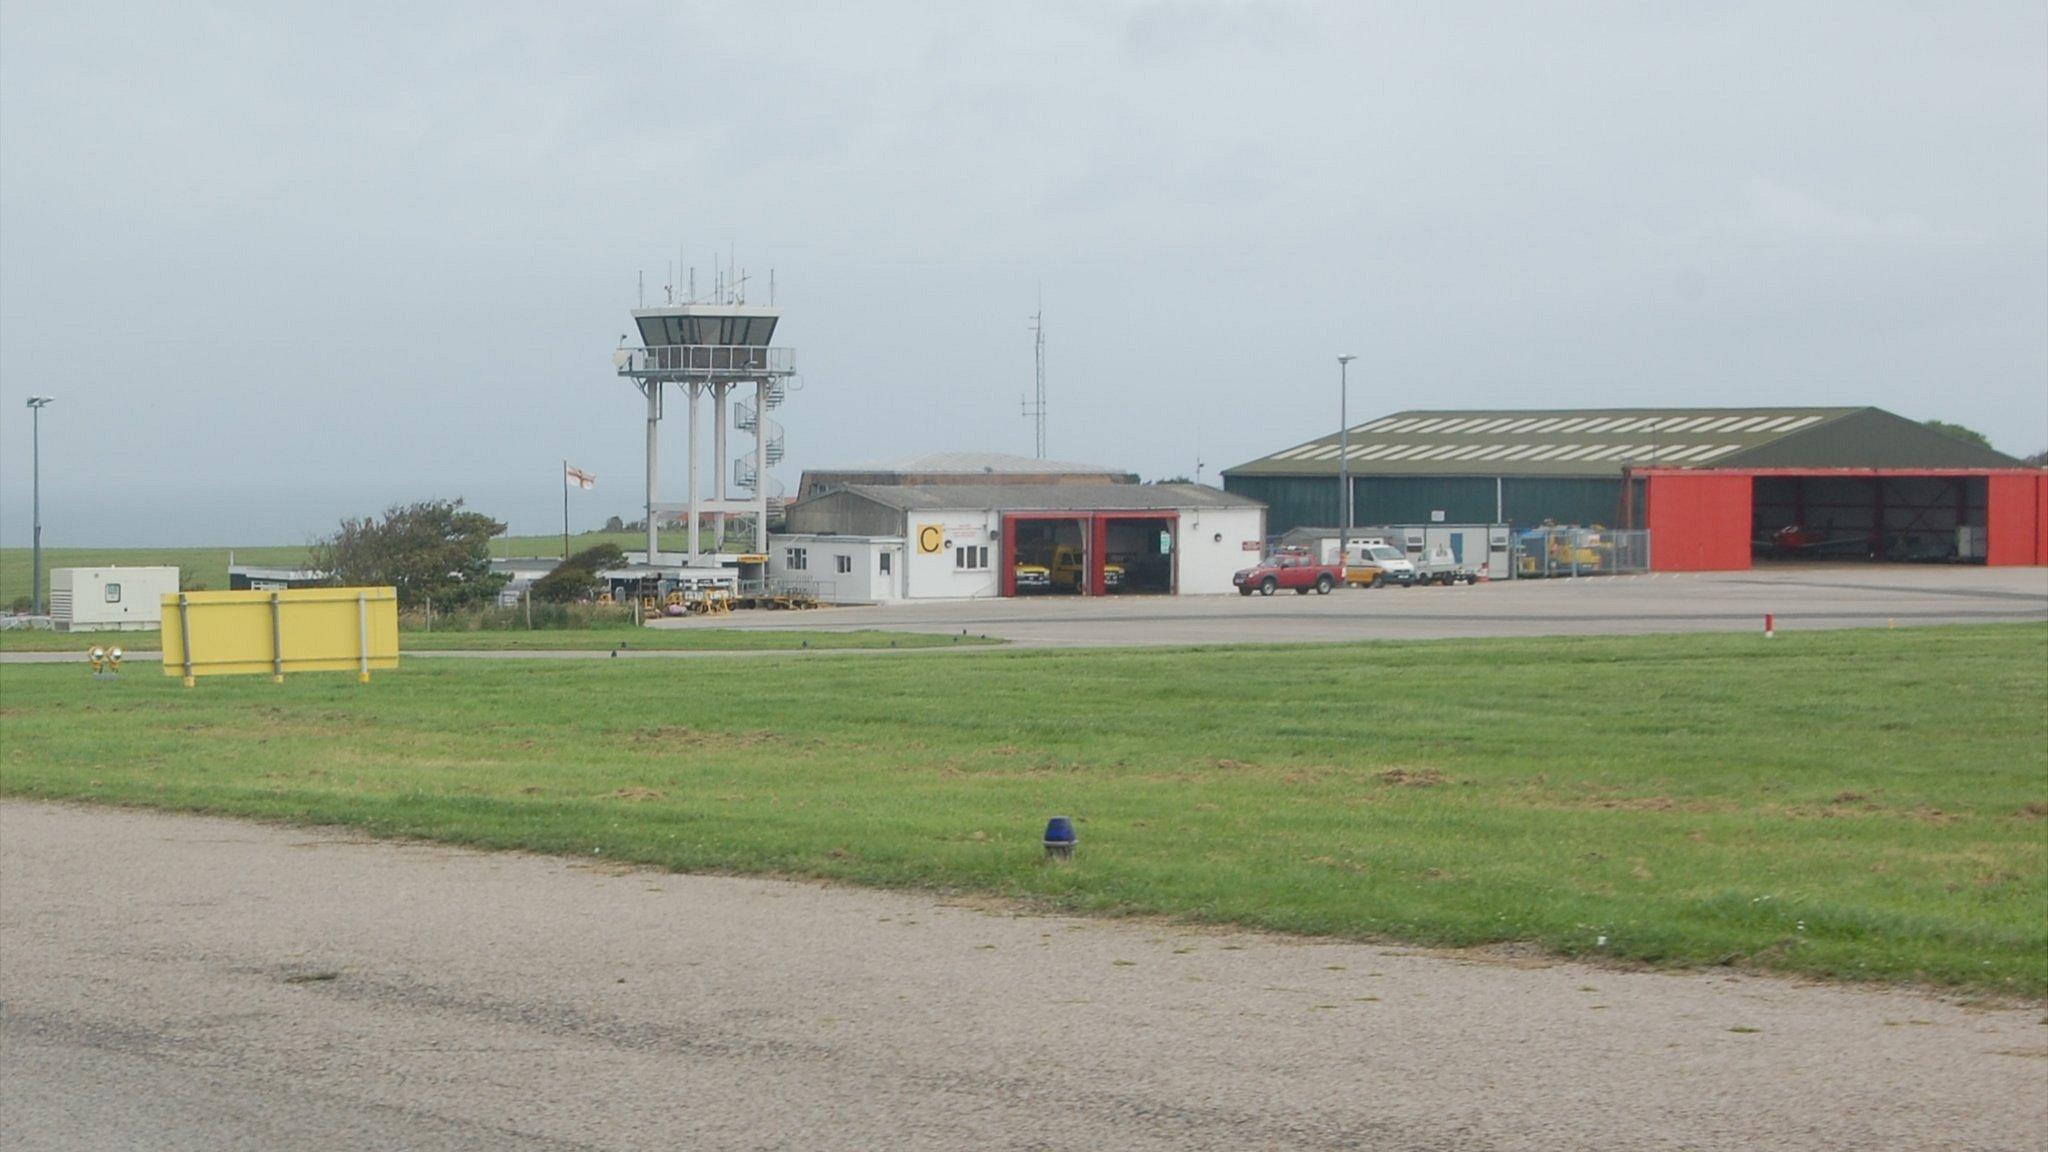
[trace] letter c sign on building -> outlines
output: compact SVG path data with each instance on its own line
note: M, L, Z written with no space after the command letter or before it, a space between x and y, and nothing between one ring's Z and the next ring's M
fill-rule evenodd
M917 547L920 554L937 554L942 550L944 538L943 530L940 525L926 524L919 527L917 533Z

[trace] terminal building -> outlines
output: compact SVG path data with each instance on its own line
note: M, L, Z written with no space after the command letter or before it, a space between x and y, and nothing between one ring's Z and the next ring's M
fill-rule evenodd
M1760 559L1819 558L1884 562L1941 561L1994 564L2048 564L2048 474L2001 453L1876 408L1608 409L1401 412L1310 440L1224 471L1225 490L1267 504L1270 532L1342 522L1342 473L1348 463L1355 524L1467 523L1597 525L1650 531L1650 568L1661 570L1740 569Z

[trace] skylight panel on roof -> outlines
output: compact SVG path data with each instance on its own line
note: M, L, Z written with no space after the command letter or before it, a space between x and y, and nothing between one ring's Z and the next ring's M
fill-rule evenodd
M1627 422L1626 418L1609 418L1598 419L1581 430L1588 433L1604 433L1614 429L1619 425Z
M1703 462L1714 459L1742 448L1742 444L1728 444L1713 448L1698 456L1694 462Z
M1666 454L1664 458L1667 462L1683 462L1700 453L1711 450L1711 445L1695 445L1681 448Z
M1438 418L1425 421L1409 431L1416 433L1423 433L1440 431L1445 426L1456 421L1450 418Z
M1402 460L1409 458L1426 449L1428 445L1408 444L1395 445L1393 451L1388 452L1382 459L1388 461Z
M1695 430L1702 433L1723 431L1727 430L1728 426L1738 422L1739 418L1729 417L1723 417L1702 426Z
M1596 422L1592 419L1588 418L1576 418L1565 421L1553 430L1558 433L1566 433L1584 430L1589 425Z
M1397 417L1387 417L1366 424L1360 427L1358 431L1367 433L1387 430L1389 426L1397 422Z
M1321 446L1317 443L1310 443L1285 450L1274 455L1272 459L1276 461L1287 460L1301 456Z
M1476 460L1490 460L1503 455L1512 450L1514 446L1510 445L1497 444L1489 446L1472 458Z
M1400 446L1389 444L1374 445L1358 455L1358 459L1374 459L1385 455L1393 451Z
M1498 418L1486 421L1475 427L1468 430L1473 433L1484 433L1493 431L1510 422L1510 418Z
M1737 421L1727 427L1724 431L1733 432L1746 432L1764 421L1765 417L1749 417Z
M1545 447L1528 458L1533 461L1549 460L1563 453L1577 449L1581 446L1577 444L1565 444Z
M1484 418L1472 418L1466 420L1462 420L1438 430L1443 433L1467 433L1475 430L1478 426L1487 422Z
M1629 459L1647 450L1650 445L1627 445L1615 449L1605 455L1604 459L1621 460Z
M1526 418L1516 420L1498 430L1504 433L1515 433L1525 431L1530 426L1538 422L1535 418Z
M1664 429L1666 431L1675 433L1692 431L1700 426L1710 422L1711 417L1692 417L1680 421Z
M1755 427L1752 431L1761 432L1773 431L1793 421L1797 417L1782 416L1769 419Z
M1439 444L1426 447L1410 458L1418 461L1425 460L1432 460L1446 455L1456 450L1457 445L1443 445Z
M1782 431L1791 431L1800 429L1821 421L1826 418L1821 415L1811 415L1797 419Z
M1647 430L1659 422L1657 417L1635 419L1615 428L1615 432L1638 432Z
M1550 418L1539 421L1526 430L1531 433L1539 433L1546 432L1565 422L1565 418Z
M1500 459L1507 460L1517 460L1525 458L1543 449L1543 445L1533 444L1515 445L1509 452L1504 454Z
M1599 444L1589 446L1585 448L1562 454L1555 459L1562 460L1592 459L1600 455L1609 449L1609 445Z

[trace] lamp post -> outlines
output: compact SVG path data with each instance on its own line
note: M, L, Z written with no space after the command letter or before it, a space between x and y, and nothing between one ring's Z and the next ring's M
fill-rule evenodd
M39 418L41 409L51 403L54 398L45 396L30 396L26 403L32 414L32 615L39 616L43 614L41 587L40 466L39 459Z
M1348 364L1358 357L1351 354L1342 354L1337 357L1340 368L1340 466L1341 502L1343 521L1340 542L1340 553L1347 547L1353 524L1353 494L1349 475L1348 428Z

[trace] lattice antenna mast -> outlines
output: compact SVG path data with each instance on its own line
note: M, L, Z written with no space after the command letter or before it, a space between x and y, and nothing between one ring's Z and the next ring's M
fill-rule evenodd
M1035 420L1035 455L1039 460L1047 457L1047 431L1046 427L1047 405L1045 374L1045 340L1042 304L1031 320L1031 329L1034 334L1034 397L1021 403L1022 415Z

